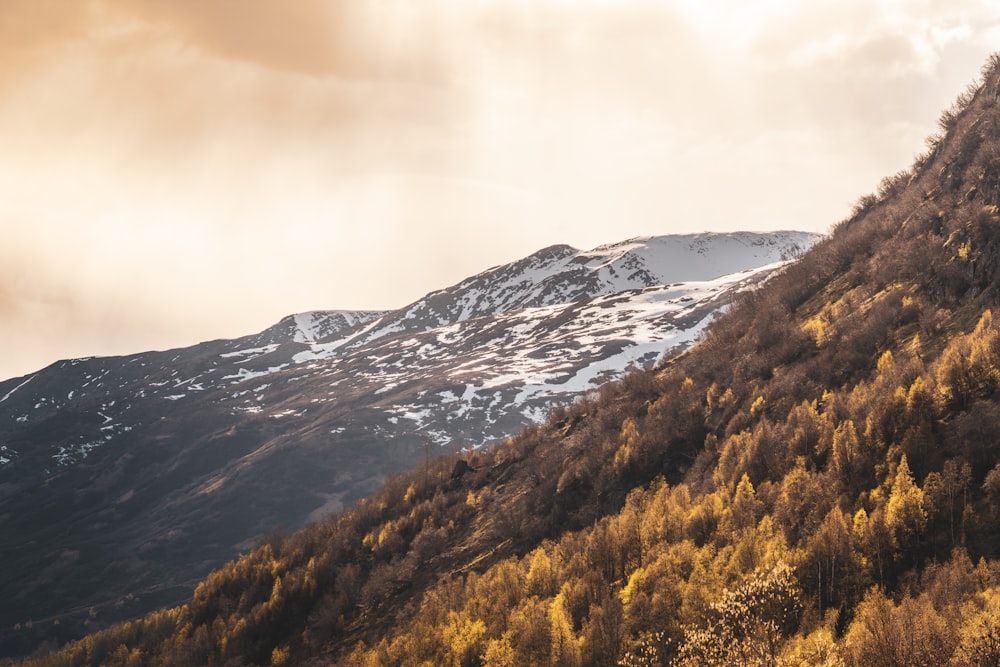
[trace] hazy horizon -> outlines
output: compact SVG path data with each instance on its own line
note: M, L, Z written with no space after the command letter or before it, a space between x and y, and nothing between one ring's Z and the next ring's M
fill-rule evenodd
M987 2L762 2L487 0L480 3L304 0L280 5L259 0L172 0L142 4L113 0L7 0L0 30L0 193L0 338L11 351L0 363L0 380L24 374L62 358L140 352L253 333L294 312L321 309L393 309L482 270L560 242L584 249L637 236L716 231L792 229L825 232L883 177L908 167L945 110L1000 44L1000 10Z

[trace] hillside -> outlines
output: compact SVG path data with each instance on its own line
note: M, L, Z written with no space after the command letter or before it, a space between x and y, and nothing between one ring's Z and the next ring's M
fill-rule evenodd
M963 95L941 119L942 131L909 171L887 178L826 241L735 306L696 347L653 371L634 373L493 449L450 456L394 478L380 491L340 516L287 538L276 538L208 577L187 605L106 631L28 664L172 664L729 665L996 665L1000 659L1000 450L995 436L1000 420L1000 271L1000 58L991 59L980 86Z
M433 454L496 442L541 418L552 404L564 403L635 366L648 366L687 347L734 294L767 278L781 263L818 240L812 233L779 232L768 234L738 233L642 238L581 252L561 245L486 271L392 312L319 311L290 316L259 334L168 351L60 362L31 375L0 383L0 530L9 537L0 543L0 598L0 656L28 650L41 640L72 640L95 628L185 601L201 578L251 547L277 525L291 531L335 513L378 488L387 474L409 469Z
M1000 665L1000 404L1000 261L1000 57L992 58L979 86L962 95L911 170L886 178L825 241L737 304L713 325L701 344L653 371L636 372L490 450L454 455L392 479L381 491L333 520L267 543L209 576L187 605L100 633L31 664L651 665Z
M492 450L427 464L341 516L286 539L278 537L208 578L188 605L91 637L41 664L157 662L176 664L388 663L489 664L729 663L772 664L778 657L815 664L909 664L913 655L930 656L930 664L987 664L990 637L997 631L996 507L1000 474L992 434L1000 415L997 402L1000 336L989 309L996 305L999 260L996 71L941 122L948 131L909 172L887 179L827 241L716 322L703 344L655 372L637 373Z

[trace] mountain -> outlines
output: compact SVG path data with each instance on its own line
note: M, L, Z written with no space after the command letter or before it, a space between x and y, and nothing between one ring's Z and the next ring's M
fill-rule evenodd
M276 535L206 578L185 605L117 626L24 664L277 665L827 665L1000 665L1000 322L1000 92L1000 55L995 55L972 87L941 117L941 130L910 169L887 178L823 241L753 292L743 292L691 350L610 383L494 448L457 452L390 479L378 492L340 515L286 537Z
M512 264L496 267L393 312L320 311L289 316L259 334L163 352L59 362L34 374L0 383L0 531L12 538L0 543L0 595L9 602L0 611L0 635L15 652L38 637L69 638L89 627L181 602L210 570L250 548L275 525L295 529L339 511L378 488L388 474L412 468L432 454L494 443L541 419L553 405L565 403L634 367L649 367L660 358L686 349L737 292L759 284L820 238L812 233L779 232L771 234L741 233L642 238L581 252L566 246L550 247Z

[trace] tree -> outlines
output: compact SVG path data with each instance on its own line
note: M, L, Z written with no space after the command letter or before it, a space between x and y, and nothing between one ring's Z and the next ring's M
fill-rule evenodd
M995 588L988 592L985 608L966 619L960 630L960 641L950 662L956 667L993 667L1000 664L1000 593Z
M528 594L546 597L554 594L556 581L552 569L552 564L545 548L541 547L535 550L531 558L526 581Z
M581 663L580 643L574 632L572 619L566 609L564 591L559 592L549 606L548 613L551 641L551 658L552 664L568 667L578 667Z
M880 506L876 508L870 516L863 508L859 509L853 518L852 527L852 534L856 543L860 548L870 567L874 569L873 575L880 585L884 585L886 572L893 549L891 533L886 525L884 509Z
M746 473L744 473L736 488L732 503L732 511L734 526L737 530L741 530L755 527L759 516L763 509L760 502L756 497L755 490Z
M848 526L847 519L839 508L834 507L827 515L817 531L811 536L806 545L804 561L800 568L803 583L815 581L817 606L821 616L825 608L838 606L845 597L845 582L849 588L858 578L858 565L851 543L851 532Z
M905 549L915 543L926 527L927 519L924 492L915 484L905 454L899 462L886 506L885 516L886 524L890 531L897 549Z
M684 642L680 649L677 664L682 667L707 667L737 665L748 667L777 665L783 640L797 628L801 609L799 588L791 569L787 564L781 563L769 571L756 571L736 590L725 590L719 600L712 604L707 626L686 628Z
M486 631L485 625L481 619L473 619L451 610L448 616L448 620L442 632L442 638L444 642L448 658L448 664L454 667L469 667L475 664L484 649L483 641Z
M858 606L856 616L845 637L843 656L848 667L908 667L914 665L945 665L954 648L955 638L942 614L935 609L926 595L915 598L907 597L897 606L878 588L872 588Z
M972 475L971 468L966 462L949 459L945 463L941 472L933 472L928 475L924 483L925 505L930 505L948 524L948 532L952 546L958 544L964 536L963 528L961 521L968 501L967 494ZM959 531L960 535L956 535L956 513L959 519Z

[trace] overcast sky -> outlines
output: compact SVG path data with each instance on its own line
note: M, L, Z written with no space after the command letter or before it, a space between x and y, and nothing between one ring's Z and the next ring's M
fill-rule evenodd
M16 376L68 357L131 353L256 332L290 313L315 309L382 309L399 307L481 270L559 242L586 248L635 236L704 231L796 229L826 231L884 176L909 166L945 109L1000 46L998 2L954 0L682 0L654 2L639 0L288 0L0 0L0 378Z

